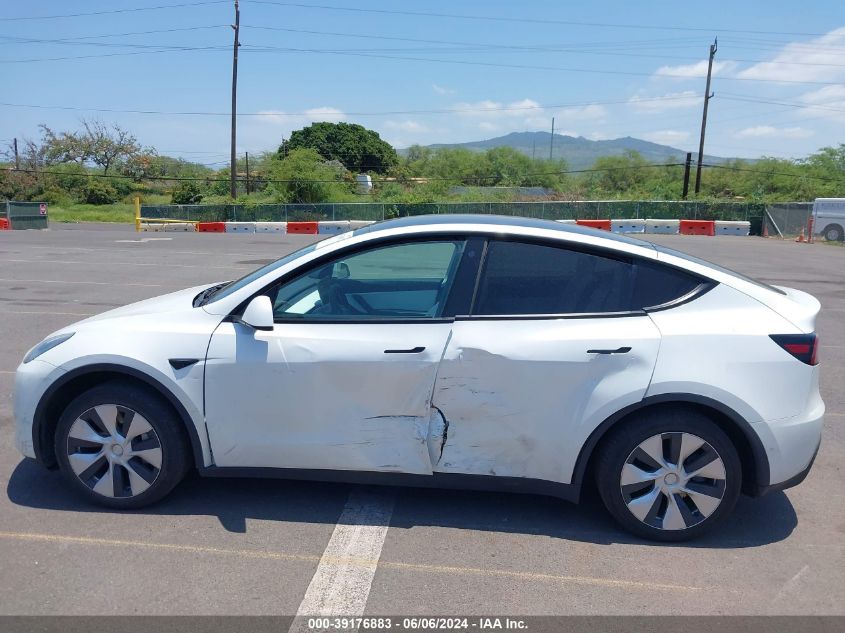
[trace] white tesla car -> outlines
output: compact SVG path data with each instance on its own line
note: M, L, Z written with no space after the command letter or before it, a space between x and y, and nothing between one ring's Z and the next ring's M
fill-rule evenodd
M815 324L820 302L802 291L768 286L706 262L646 242L547 221L485 216L427 216L384 222L311 245L233 282L189 289L111 311L64 328L31 349L17 371L15 393L16 439L20 452L64 473L73 488L89 499L116 508L134 508L160 500L193 468L212 476L266 476L534 492L576 501L583 491L597 489L610 513L625 529L650 539L679 540L700 535L730 513L741 491L754 495L799 484L809 471L819 446L824 409L818 388Z

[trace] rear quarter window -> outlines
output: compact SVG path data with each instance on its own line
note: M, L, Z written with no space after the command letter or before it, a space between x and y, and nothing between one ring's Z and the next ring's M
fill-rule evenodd
M638 263L635 278L631 302L631 309L636 310L659 306L677 300L695 290L704 281L694 275L663 265L644 261Z

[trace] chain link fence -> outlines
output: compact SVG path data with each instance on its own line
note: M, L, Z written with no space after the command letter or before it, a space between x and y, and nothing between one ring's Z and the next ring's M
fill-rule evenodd
M795 203L777 203L767 205L764 221L768 236L776 237L793 237L799 234L802 229L807 230L808 220L812 214L813 202L797 202Z
M141 205L141 216L146 219L174 219L190 221L286 221L380 220L401 217L432 214L494 214L549 219L689 219L750 221L752 234L760 234L766 205L759 203L664 201L636 201L615 200L609 201L478 202L456 203L348 203L239 205L231 204L177 205Z

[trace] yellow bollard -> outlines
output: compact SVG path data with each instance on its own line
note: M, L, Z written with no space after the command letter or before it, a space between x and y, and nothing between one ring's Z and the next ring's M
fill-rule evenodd
M135 200L135 224L136 232L141 232L141 222L140 201L140 197L136 195Z

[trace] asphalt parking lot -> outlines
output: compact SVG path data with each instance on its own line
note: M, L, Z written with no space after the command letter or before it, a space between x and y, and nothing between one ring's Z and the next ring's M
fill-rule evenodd
M845 614L845 248L739 237L650 236L656 241L711 260L767 282L801 288L820 298L823 308L818 324L822 345L822 393L828 409L821 450L812 472L802 486L759 499L741 498L734 516L716 534L692 543L667 546L640 541L619 531L594 500L575 506L550 498L474 492L371 488L334 484L191 477L159 505L135 512L115 512L88 505L74 496L59 475L20 457L13 445L12 394L14 371L25 351L47 334L76 320L131 302L197 284L234 278L313 240L317 236L231 235L181 233L135 233L130 226L58 225L47 231L0 232L0 481L5 494L0 495L0 614L294 614L301 606L345 507L353 500L371 495L391 510L380 556L359 563L373 572L366 601L366 614L516 614Z

